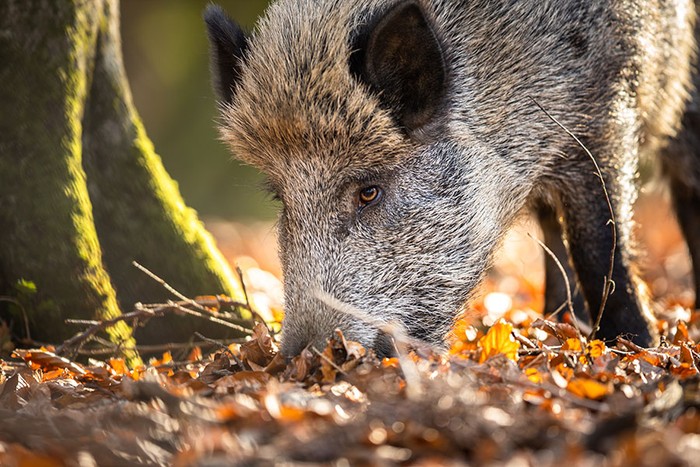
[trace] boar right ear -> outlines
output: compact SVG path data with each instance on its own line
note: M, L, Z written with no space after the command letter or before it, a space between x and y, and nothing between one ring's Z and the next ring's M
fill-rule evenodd
M211 51L211 70L214 86L221 100L227 103L231 103L235 92L235 88L240 78L241 64L246 52L248 44L248 38L238 24L231 20L219 5L210 4L206 9L203 16L206 24Z
M441 46L419 3L414 0L400 2L379 18L369 24L356 40L350 63L351 72L378 94L380 100L393 114L399 124L409 131L417 129L430 122L443 103L446 83L446 70Z

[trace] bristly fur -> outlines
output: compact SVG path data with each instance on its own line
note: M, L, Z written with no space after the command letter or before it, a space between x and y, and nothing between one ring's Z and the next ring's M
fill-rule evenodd
M320 346L336 327L367 346L382 340L376 328L328 307L313 295L319 290L384 322L401 322L412 336L435 343L442 341L457 312L482 278L503 235L524 208L535 205L552 206L542 211L555 220L543 219L550 248L562 255L570 254L572 282L579 281L588 309L597 311L611 249L608 208L591 161L576 143L538 108L538 103L578 136L597 159L611 197L618 235L613 278L616 286L601 322L600 336L610 339L625 332L644 345L654 342L656 334L643 297L639 296L630 258L631 212L637 194L636 177L641 154L665 152L688 168L683 175L668 168L681 218L688 218L685 229L695 264L700 258L700 213L693 203L700 198L700 158L688 142L696 133L690 111L681 125L691 87L696 6L691 0L520 0L280 0L273 4L241 50L231 94L222 103L222 136L237 157L264 170L284 204L280 219L280 247L285 279L287 316L284 325L284 353L293 354L312 342ZM391 64L368 78L357 72L357 51L379 27L400 28L404 23L426 40L418 41L418 63ZM409 77L445 87L434 93L417 85L405 86L428 111L411 115L410 95L391 96L392 84ZM366 186L380 186L384 193L378 204L359 210L355 193ZM425 21L402 22L400 7L414 4ZM390 57L401 49L396 44L374 53L373 58ZM403 8L415 17L415 7Z

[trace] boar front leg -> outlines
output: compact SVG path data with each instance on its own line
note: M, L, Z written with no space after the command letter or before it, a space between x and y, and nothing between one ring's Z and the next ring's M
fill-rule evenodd
M657 339L653 324L653 318L649 312L645 301L640 295L637 287L638 279L631 270L630 249L629 245L631 201L620 195L622 186L629 187L634 181L615 176L605 176L605 167L602 168L615 218L615 236L613 235L610 209L597 174L589 164L583 164L575 170L576 176L562 191L561 195L566 233L574 266L594 323L598 318L610 264L611 253L615 244L612 279L614 286L607 299L596 336L606 340L613 340L619 335L623 335L639 345L648 346L654 344Z
M544 312L545 316L557 312L556 318L562 320L568 310L567 282L562 275L566 273L570 291L573 309L577 319L581 323L590 324L590 317L580 289L577 285L577 279L571 264L568 249L563 240L563 231L556 210L545 201L538 201L535 210L538 221L542 230L544 243L551 252L544 252L545 262L545 297ZM563 274L559 266L564 270ZM556 257L556 261L552 256Z

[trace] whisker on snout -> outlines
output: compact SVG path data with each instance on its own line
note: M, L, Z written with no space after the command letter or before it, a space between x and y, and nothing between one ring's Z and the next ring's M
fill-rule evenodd
M439 354L443 352L444 348L422 340L416 339L408 335L407 329L399 321L392 321L386 322L376 318L369 313L353 305L343 302L327 292L320 289L312 289L312 296L320 301L330 308L359 320L375 328L391 337L398 354L399 347L408 345L415 347L429 348L434 353Z

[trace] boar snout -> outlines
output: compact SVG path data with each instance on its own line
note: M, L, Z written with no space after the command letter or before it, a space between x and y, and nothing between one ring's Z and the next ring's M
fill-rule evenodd
M315 299L305 299L303 306L288 305L286 313L284 329L282 336L281 352L285 357L290 358L300 354L305 348L314 349L322 352L337 330L341 331L346 340L358 342L368 349L373 349L379 357L392 356L394 347L390 337L379 331L377 327L363 322L352 315L329 306L321 300Z

